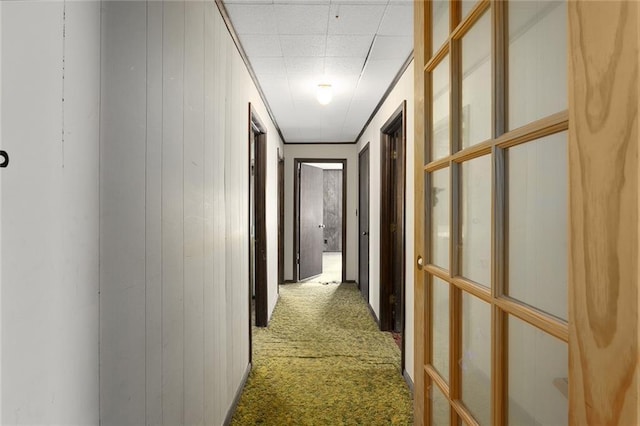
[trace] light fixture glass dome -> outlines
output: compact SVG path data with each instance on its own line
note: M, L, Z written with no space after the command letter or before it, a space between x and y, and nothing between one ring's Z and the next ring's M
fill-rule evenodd
M326 105L330 103L332 99L332 86L329 84L319 84L317 88L317 98L318 102L322 105Z

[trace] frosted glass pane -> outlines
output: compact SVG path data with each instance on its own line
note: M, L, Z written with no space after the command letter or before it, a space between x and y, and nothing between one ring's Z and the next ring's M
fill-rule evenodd
M461 131L462 143L462 148L468 147L491 138L491 96L492 84L491 61L491 13L486 11L466 35L462 38L462 68L463 72L462 89L462 127Z
M533 121L566 109L567 105L567 6L565 1L510 1L508 7L509 45L508 50L509 62L508 89L509 97L508 118L509 129L514 129Z
M509 332L508 411L509 415L508 424L513 425L568 425L568 399L561 391L566 385L566 380L568 376L568 353L567 344L515 318L510 317L508 326Z
M509 149L507 153L508 169L507 181L508 185L508 291L509 295L541 310L566 320L567 316L568 246L567 228L568 184L567 132L563 132Z
M461 362L462 384L462 400L477 421L482 425L489 425L491 416L491 306L480 299L463 292L462 307L463 311L462 320L462 358Z
M432 364L444 379L449 383L449 284L433 276L432 297L432 306L433 328L432 332L433 344L433 360Z
M462 14L462 19L464 19L469 13L473 8L477 2L476 0L462 0L462 6L461 4Z
M450 152L449 134L450 124L450 96L449 73L450 65L448 55L438 65L432 72L432 91L433 95L432 108L433 113L432 132L432 150L433 160L439 159L448 156Z
M431 424L434 426L446 426L450 425L450 408L448 400L436 385L432 383L430 391L431 403Z
M449 268L449 252L450 226L449 222L450 200L450 173L448 168L434 172L432 175L432 204L431 209L432 231L431 242L432 240L431 263L448 270Z
M449 37L449 17L450 15L449 0L436 0L432 2L432 19L433 23L432 30L432 53L435 54Z
M462 216L461 220L462 254L461 271L463 276L489 288L491 281L491 157L487 155L462 163L462 198L461 202Z

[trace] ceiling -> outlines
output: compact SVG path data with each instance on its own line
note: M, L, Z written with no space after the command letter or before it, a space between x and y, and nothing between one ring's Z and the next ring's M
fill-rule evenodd
M223 0L227 13L284 139L288 143L341 143L355 141L397 74L413 51L413 0ZM320 105L316 98L317 85L332 84L333 100L327 106Z

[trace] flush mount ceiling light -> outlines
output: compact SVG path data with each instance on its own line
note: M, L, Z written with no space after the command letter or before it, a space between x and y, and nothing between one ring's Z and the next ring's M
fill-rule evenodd
M332 99L332 86L329 84L319 84L317 88L317 98L318 102L322 105L326 105L330 103Z

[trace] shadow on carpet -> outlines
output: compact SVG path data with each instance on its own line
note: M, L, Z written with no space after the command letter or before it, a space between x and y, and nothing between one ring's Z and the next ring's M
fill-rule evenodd
M254 328L253 344L254 348L253 367L232 421L232 425L333 425L338 424L363 425L412 424L413 416L411 395L400 373L400 351L390 333L380 332L372 318L355 284L328 285L306 283L281 286L279 300L268 328Z

